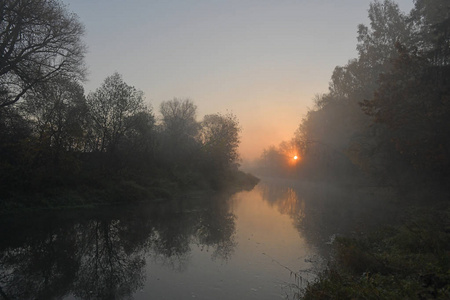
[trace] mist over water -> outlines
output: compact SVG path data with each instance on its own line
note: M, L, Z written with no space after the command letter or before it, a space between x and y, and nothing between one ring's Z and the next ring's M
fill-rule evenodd
M450 299L450 19L449 0L353 1L288 2L262 1L138 1L134 6L122 1L2 0L0 7L0 299L279 299ZM368 14L365 23L358 23L363 11Z
M336 235L345 234L359 235L375 224L391 222L394 215L378 214L381 204L369 206L370 198L383 191L367 190L291 182L285 180L265 179L252 190L229 194L218 194L207 196L186 196L168 203L144 204L106 208L100 212L88 210L54 213L23 219L19 222L3 219L1 235L0 274L2 292L10 298L33 299L37 296L47 299L57 298L70 299L125 299L130 296L135 299L178 299L195 297L199 299L277 299L292 294L289 284L300 283L292 275L291 271L299 274L303 284L312 279L326 265L331 242Z

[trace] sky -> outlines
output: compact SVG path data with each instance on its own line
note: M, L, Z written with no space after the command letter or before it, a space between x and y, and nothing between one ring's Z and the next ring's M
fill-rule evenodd
M313 105L314 95L328 92L328 86L334 67L345 65L349 59L356 58L357 24L368 24L368 11L370 0L155 0L63 0L69 11L76 13L87 30L84 39L88 49L86 63L89 71L88 80L84 85L87 93L95 91L107 77L116 72L121 74L125 82L144 92L147 103L158 116L160 103L175 98L189 98L197 105L199 122L206 114L231 112L236 115L242 127L240 153L244 162L259 157L265 148L291 138L306 113ZM396 1L402 11L409 12L413 6L413 0Z

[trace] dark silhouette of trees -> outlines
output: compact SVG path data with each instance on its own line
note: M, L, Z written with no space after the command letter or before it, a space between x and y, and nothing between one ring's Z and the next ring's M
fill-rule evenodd
M89 108L89 115L93 122L92 127L93 151L108 152L115 152L121 140L128 132L133 124L131 120L135 115L146 111L143 98L143 93L133 87L126 84L119 73L114 74L106 78L102 85L95 92L91 93L87 96L87 100Z
M195 138L197 134L199 129L199 125L196 119L197 107L191 100L187 99L182 100L175 98L172 100L162 102L160 108L160 112L162 115L162 123L163 129L175 138L181 140L185 138Z
M142 92L124 82L120 74L116 73L106 78L97 90L85 97L82 86L76 81L64 76L57 76L35 85L17 105L0 108L0 133L3 142L0 146L0 186L5 189L8 200L19 192L21 201L27 198L23 193L42 193L55 197L56 205L64 205L64 201L57 200L64 191L72 191L79 202L87 196L85 191L98 192L103 201L129 201L160 197L167 197L178 189L201 188L221 188L222 181L231 182L237 177L239 134L240 130L236 117L232 115L207 115L202 123L196 120L196 105L190 100L175 99L161 103L161 121L157 121L151 109L144 104L144 97ZM39 198L29 198L30 205L37 205L43 200Z
M93 193L98 193L96 198L111 201L138 200L155 197L167 197L179 188L189 188L196 184L202 188L211 188L210 177L219 182L223 172L233 170L237 175L238 147L239 139L236 118L229 115L205 118L204 126L196 119L197 107L191 100L173 99L162 103L160 109L162 119L157 119L151 109L145 104L143 92L126 83L118 72L108 76L98 89L85 96L81 81L85 79L84 55L85 46L82 40L84 29L75 14L69 12L59 0L8 0L0 2L0 186L4 198L0 201L0 205L18 201L31 206L63 205L74 201L78 203Z
M230 113L225 115L217 114L206 115L201 123L201 129L199 133L199 137L201 145L201 160L202 172L209 174L209 182L215 187L219 187L229 180L237 170L239 157L238 149L240 138L240 129L237 117Z
M83 62L85 47L81 39L84 31L83 25L79 22L76 15L68 12L60 1L28 0L5 0L0 3L0 107L8 106L17 102L28 92L39 84L45 82L57 76L64 76L75 80L84 78L84 67Z
M209 158L222 168L236 163L239 159L238 148L240 140L239 138L240 128L237 118L232 114L223 115L219 114L214 114L210 115L206 115L201 124L202 126L201 131L202 149Z
M370 25L359 25L357 43L358 57L349 61L347 65L336 67L332 75L328 93L316 96L314 100L315 106L304 117L294 137L296 146L303 157L297 175L319 179L334 177L338 180L350 176L356 179L361 177L355 166L381 183L400 184L409 184L420 181L447 181L450 175L450 146L448 141L450 108L448 103L450 92L450 4L443 0L415 1L415 6L409 14L402 13L394 1L373 2L369 9ZM262 159L276 165L282 151L278 148L265 151Z
M416 1L415 7L407 17L398 12L398 7L390 1L370 6L369 14L372 30L360 25L358 42L359 57L358 62L375 70L372 80L359 76L361 80L360 87L369 87L370 92L354 98L361 105L362 111L370 117L366 123L359 127L359 134L354 136L348 144L348 152L353 161L366 171L385 181L406 182L420 178L435 179L448 178L449 165L448 138L449 128L448 117L450 112L447 102L450 92L449 79L449 16L450 6L444 1Z
M379 75L389 69L390 61L398 55L395 48L395 42L410 43L411 35L411 29L407 22L407 16L400 12L398 5L391 1L387 1L371 3L369 11L370 26L359 25L358 29L357 48L359 54L358 58L350 60L345 66L337 66L332 74L328 93L316 96L314 100L315 107L309 111L299 126L294 138L299 149L303 156L301 170L302 176L311 176L317 179L331 178L341 179L356 175L353 165L359 158L355 153L354 149L361 145L362 140L367 141L367 129L371 124L371 120L361 109L360 102L371 97L379 85L378 81Z
M416 1L414 9L410 12L409 25L412 29L411 39L414 43L402 43L398 41L394 44L396 56L390 59L388 69L379 76L379 86L372 96L362 102L362 109L373 118L371 141L371 147L366 147L365 151L361 151L364 163L375 165L372 158L375 152L385 153L381 162L385 165L390 165L390 169L397 169L396 174L398 178L401 173L413 174L417 177L428 180L445 180L449 175L449 146L447 137L449 132L448 116L450 112L447 100L450 94L449 75L450 40L449 31L450 27L449 16L450 6L444 1Z
M181 166L193 160L187 158L192 156L193 152L198 150L198 139L197 139L200 128L200 124L196 119L197 107L191 100L187 99L182 100L175 98L168 101L163 101L160 106L160 112L162 116L161 125L161 147L166 150L163 153L163 159L167 161L172 162L177 166Z
M56 77L47 82L36 85L35 88L26 95L23 102L18 104L21 110L30 121L35 139L36 146L41 154L45 156L50 160L49 164L56 168L66 165L69 161L64 161L65 158L70 160L69 157L73 151L81 151L85 148L84 135L87 128L88 122L86 117L88 108L85 100L83 87L79 83L63 78Z

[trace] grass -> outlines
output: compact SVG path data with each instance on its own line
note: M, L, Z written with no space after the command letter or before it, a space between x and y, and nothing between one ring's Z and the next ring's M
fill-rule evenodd
M357 239L341 237L335 240L334 260L318 277L314 282L308 284L297 298L306 300L313 299L433 299L450 299L450 210L446 203L439 209L417 210L413 213L414 218L400 226L382 229L367 236Z
M17 189L13 189L0 196L0 215L15 213L54 209L78 208L83 207L89 208L109 204L148 201L161 201L165 199L171 199L180 195L194 191L210 191L214 190L201 173L188 172L172 174L158 170L151 176L145 176L131 173L118 175L92 174L77 177L73 180L62 180L58 177L54 180L49 180L33 189L26 191L21 191ZM258 182L257 177L238 171L233 173L227 179L221 179L220 189L228 189L239 190L251 188Z

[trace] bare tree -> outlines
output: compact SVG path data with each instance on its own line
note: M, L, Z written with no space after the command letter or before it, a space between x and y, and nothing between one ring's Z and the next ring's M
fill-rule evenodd
M63 75L73 79L83 79L85 75L84 61L85 47L81 39L85 29L75 14L68 12L63 4L57 0L1 0L0 5L0 107L8 106L17 102L31 89L37 85L59 75Z

